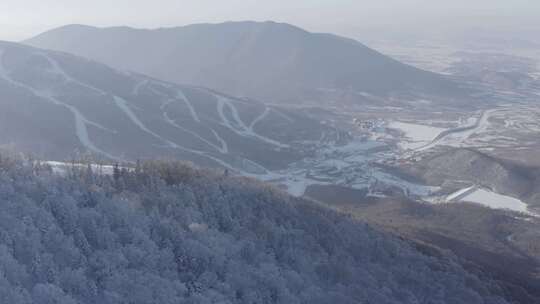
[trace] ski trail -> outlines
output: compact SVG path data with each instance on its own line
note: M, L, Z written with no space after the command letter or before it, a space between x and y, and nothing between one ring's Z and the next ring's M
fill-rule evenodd
M102 126L85 118L78 109L55 98L49 93L40 91L30 86L12 79L2 63L3 53L0 53L0 77L12 84L30 91L33 95L46 100L56 105L62 106L66 108L74 115L75 121L75 131L78 138L82 145L94 152L115 160L123 160L100 149L94 145L89 136L87 126L88 124L106 129Z
M170 103L174 102L174 100L169 100L161 105L160 108L163 112L163 116L166 122L174 127L179 129L195 137L205 143L211 146L221 153L225 154L228 153L228 149L225 143L220 141L221 146L217 146L216 144L209 141L204 138L195 132L192 131L179 125L173 120L171 119L165 109ZM216 135L214 130L210 128L210 130L215 133L213 134Z
M221 150L225 151L221 153L228 153L228 146L226 142L214 129L210 128L211 131L214 135L216 139L220 142L221 146Z
M257 133L250 127L246 126L244 122L241 119L237 110L235 106L228 98L218 95L214 95L218 102L217 105L217 110L222 122L225 126L233 131L239 135L245 137L253 137L270 144L283 148L286 148L290 146L281 143L272 139L265 137ZM225 115L225 107L229 108L232 113L234 121L231 122Z
M164 139L160 136L147 128L138 118L132 111L129 107L126 101L120 97L116 96L113 97L115 104L116 104L128 118L142 130L156 137L161 139L166 142L170 142L168 140Z
M51 65L53 69L53 73L54 72L64 78L64 82L69 82L76 83L76 84L98 93L101 95L107 95L107 93L102 90L84 83L83 83L76 79L72 77L62 69L56 61L47 55L43 53L39 54L44 57Z
M162 84L158 84L158 85L163 86L169 89L175 90L177 95L176 95L175 99L180 100L182 100L188 108L190 114L194 121L200 123L201 121L195 109L192 104L182 90L181 90L176 87L170 86L166 86ZM169 96L161 92L156 91L155 89L151 88L151 90L155 93L164 97L169 98Z
M228 128L232 130L237 133L238 133L238 131L236 127L232 125L228 118L226 117L225 113L225 109L226 103L224 102L222 97L215 96L218 98L217 110L221 120L221 123L225 125Z
M158 134L152 131L145 126L133 112L129 107L126 101L118 96L113 96L115 103L122 112L141 130L166 143L169 147L174 148L179 148L179 145L169 140L164 138Z
M181 91L177 91L177 95L175 99L170 99L166 102L161 105L160 108L162 110L164 119L170 124L196 137L202 141L210 145L216 149L221 153L224 154L228 153L228 147L226 143L213 129L208 126L205 126L213 133L216 138L220 143L221 147L219 147L213 143L205 139L197 133L179 125L173 120L169 116L165 109L168 105L175 101L182 99L190 111L192 118L197 122L201 122L197 114L189 101L185 95ZM151 88L153 92L166 98L170 98L166 94L156 91L155 89ZM172 88L171 86L167 88Z
M270 110L268 107L266 107L263 113L253 120L249 127L251 130L261 121L266 118L267 115L269 114Z
M218 100L218 111L220 116L222 120L229 128L236 129L237 126L239 130L244 132L248 130L248 128L241 119L237 110L235 106L231 103L229 99L222 96L215 95ZM231 111L234 121L232 122L227 118L224 112L226 107L228 107ZM233 126L234 123L236 126Z
M69 82L75 83L90 90L94 91L102 95L106 95L108 94L104 91L95 87L86 84L79 81L72 77L62 69L56 61L45 54L41 53L40 55L44 57L51 65L55 73L60 76L64 78L64 83ZM98 128L112 133L117 134L117 131L108 128L96 122L88 120L89 119L84 118L86 123ZM75 108L69 104L69 106Z
M136 96L139 95L140 91L141 88L147 84L148 84L148 80L144 80L139 82L133 87L132 94Z
M92 151L118 161L126 161L123 159L112 155L97 147L91 140L88 131L87 125L91 125L98 128L115 133L118 132L109 129L95 122L89 120L76 108L57 99L48 92L41 91L11 78L8 72L3 65L4 50L0 48L0 77L13 85L29 91L34 95L38 97L46 100L56 105L65 107L74 115L75 121L76 135L83 146ZM113 96L115 103L132 122L138 127L145 132L166 143L168 147L194 154L210 159L224 167L234 171L243 171L233 167L223 160L208 154L208 152L191 149L181 146L167 139L148 129L138 118L129 107L125 100L117 96ZM99 93L103 95L109 95L105 92L97 88L90 86L79 81L68 75L57 63L45 54L40 54L48 60L51 64L53 71L64 78L64 82L72 82ZM219 150L225 151L226 154L228 149L226 144L212 128L211 130L214 134L222 146ZM190 111L194 120L200 122L199 118L186 97L183 99L191 110Z
M294 123L294 120L284 113L279 110L278 110L274 108L273 107L272 111L280 116L284 119L290 122L290 123Z
M200 123L201 121L192 104L184 93L179 89L177 89L177 97L178 99L182 99L188 108L190 112L192 117L196 122Z
M236 170L232 166L218 158L208 154L208 152L191 149L181 146L171 141L148 129L138 118L131 110L125 100L117 96L114 96L115 103L128 117L135 125L145 132L162 141L166 143L167 147L176 149L208 158L231 170Z
M87 122L86 118L76 109L74 107L63 104L74 114L76 122L76 132L79 139L83 144L85 146L89 149L113 159L119 159L114 157L108 153L96 147L90 139L89 136L88 131L86 126Z
M180 129L194 136L218 150L221 154L226 154L229 152L227 143L225 141L215 130L208 126L205 126L213 133L215 137L221 145L220 147L203 138L203 137L192 131L179 125L173 120L169 116L165 109L168 105L177 100L182 99L190 111L192 118L197 122L201 122L197 114L189 101L182 91L177 91L178 96L174 99L170 99L159 107L163 111L163 116L167 122L175 127ZM155 89L151 88L153 92L166 98L170 98L167 95L157 91Z

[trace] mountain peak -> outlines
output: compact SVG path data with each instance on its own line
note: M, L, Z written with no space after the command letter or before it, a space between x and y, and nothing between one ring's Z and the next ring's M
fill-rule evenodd
M172 82L200 85L238 96L247 96L265 101L292 103L301 103L307 101L323 102L356 92L382 96L400 95L415 96L437 95L451 98L462 93L462 89L443 76L417 69L394 60L353 40L332 35L311 33L293 25L271 21L260 22L252 21L231 21L217 24L197 24L180 27L144 30L123 27L109 28L92 31L87 27L69 26L68 30L52 30L25 42L31 45L72 53L120 68L135 71ZM334 96L320 95L320 88L329 89L338 93Z

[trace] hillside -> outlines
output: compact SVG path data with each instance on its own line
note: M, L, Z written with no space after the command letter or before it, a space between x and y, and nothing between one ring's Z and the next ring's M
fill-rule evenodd
M99 61L120 68L139 72L176 83L186 83L205 86L237 96L246 96L273 102L301 103L314 101L321 102L340 102L351 98L358 102L371 95L382 96L401 96L411 100L429 97L450 100L464 96L464 89L440 75L423 71L401 63L377 52L356 41L329 34L311 33L291 25L272 22L230 22L221 24L200 24L181 27L151 30L123 27L101 28L79 25L64 26L44 33L25 42L29 45L68 52Z
M442 185L452 188L455 184L468 185L476 185L490 189L499 193L513 196L524 200L530 204L537 205L537 199L540 195L538 188L540 184L540 176L536 167L522 165L488 155L473 149L460 148L456 148L424 159L419 162L412 165L409 171L418 176L428 183L435 185Z
M486 277L480 278L464 270L450 257L423 254L404 242L328 210L317 207L311 202L291 197L253 180L242 178L227 178L215 173L199 171L181 164L156 162L145 163L131 172L123 170L111 176L100 176L89 170L73 170L65 176L53 175L46 166L25 164L21 161L3 157L0 162L0 296L1 303L247 303L507 303L497 295L503 292Z
M428 252L434 248L450 251L465 263L468 269L479 269L491 275L505 291L505 295L514 303L538 303L540 299L540 281L538 274L540 267L540 252L538 228L540 221L537 217L528 217L522 214L486 208L480 205L464 203L428 204L401 198L374 198L333 187L332 196L328 196L328 190L323 186L309 188L306 195L319 200L329 207L344 213L413 242Z
M138 74L123 72L89 60L63 53L43 50L7 42L0 42L0 146L32 154L45 159L56 160L79 158L81 154L91 154L92 158L119 161L132 161L136 159L161 158L189 160L203 166L227 168L251 174L264 174L267 169L283 168L304 155L306 148L302 143L306 141L317 141L323 137L330 141L339 131L325 126L298 111L284 109L251 100L235 98L218 92L199 87L172 84Z

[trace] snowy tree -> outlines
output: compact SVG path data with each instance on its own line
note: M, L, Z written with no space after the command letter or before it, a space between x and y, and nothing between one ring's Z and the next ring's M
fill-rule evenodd
M102 175L86 166L67 176L61 176L42 166L32 167L17 159L2 157L0 161L0 303L11 303L283 303L507 303L501 296L502 292L494 282L467 272L451 257L426 256L402 241L305 200L291 197L269 186L247 178L225 177L219 172L201 171L182 163L154 162L140 163L138 170L118 170L115 176Z

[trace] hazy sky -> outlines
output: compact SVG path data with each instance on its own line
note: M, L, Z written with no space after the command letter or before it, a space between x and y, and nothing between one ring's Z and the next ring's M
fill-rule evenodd
M518 26L523 27L540 24L536 19L540 19L540 0L365 0L166 0L0 0L0 40L20 40L54 27L74 23L101 26L124 25L149 28L174 26L205 22L219 22L233 20L271 20L292 23L314 31L332 32L345 35L354 36L371 29L402 29L406 27L445 29L449 27L474 26L509 28Z

